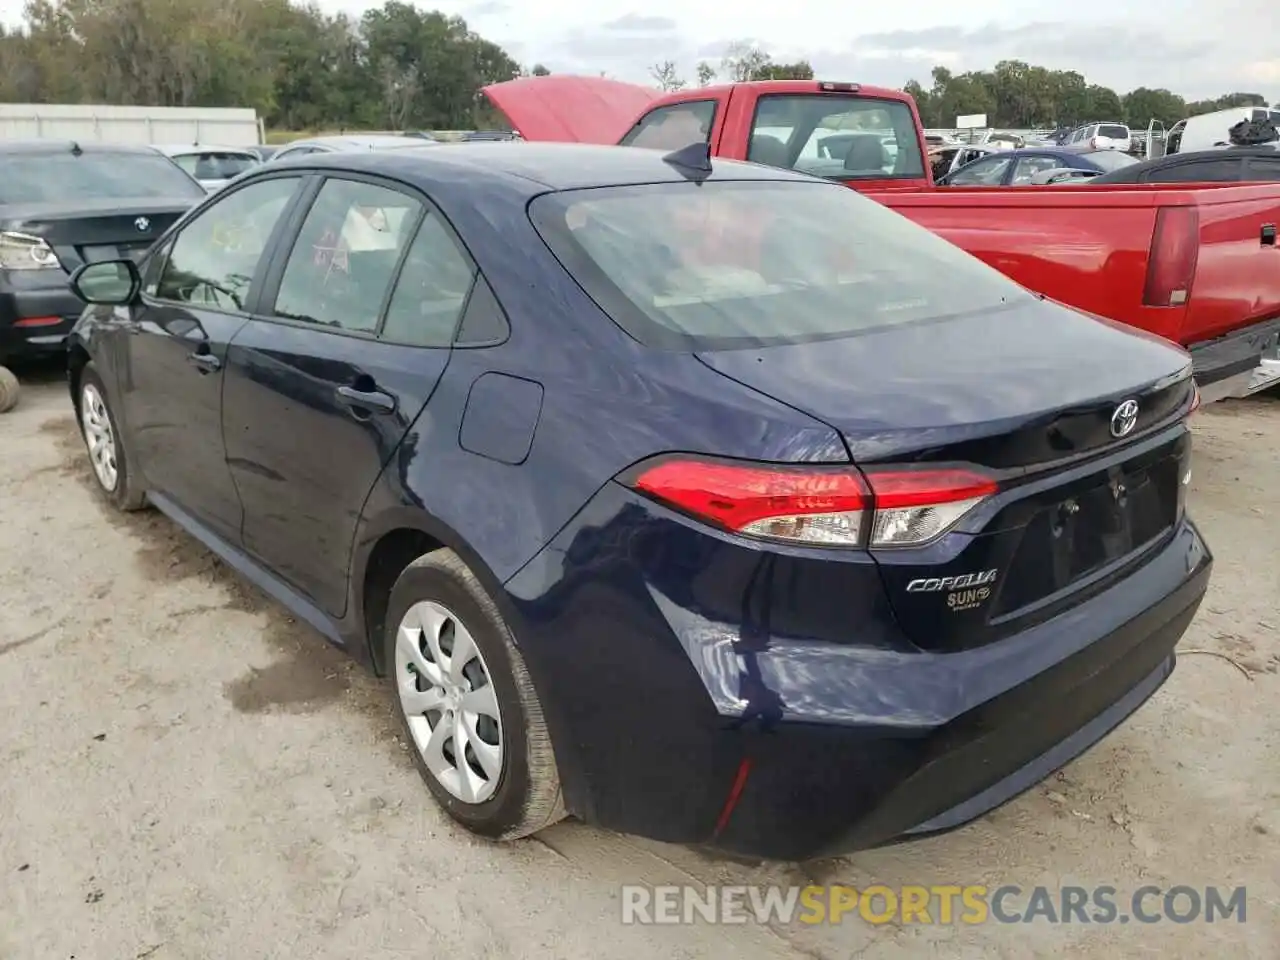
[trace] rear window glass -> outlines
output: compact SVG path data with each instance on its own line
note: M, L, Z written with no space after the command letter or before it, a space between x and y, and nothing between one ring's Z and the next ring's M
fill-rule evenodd
M994 269L887 208L843 187L798 181L713 181L702 183L670 183L545 194L531 203L530 218L552 250L595 302L639 342L666 349L725 349L822 340L999 307L1029 294Z
M795 170L812 175L836 179L882 179L890 177L919 178L925 175L919 136L911 110L904 102L864 97L832 95L778 95L761 97L757 104L748 151L749 161Z
M1105 124L1099 127L1098 136L1110 139L1125 139L1130 137L1130 131L1125 125Z
M0 156L0 202L8 203L114 199L204 197L205 190L168 158L155 154L96 154L87 152L78 156L68 153L11 154Z
M1082 154L1090 162L1108 172L1126 167L1139 162L1137 158L1115 150L1100 150Z
M200 180L230 179L261 163L258 158L244 154L220 152L208 153L185 154L174 157L175 162L188 173Z

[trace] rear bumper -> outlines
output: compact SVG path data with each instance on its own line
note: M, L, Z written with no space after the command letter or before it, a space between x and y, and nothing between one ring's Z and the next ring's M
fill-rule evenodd
M38 271L28 275L23 272L0 272L0 361L55 353L64 347L66 337L85 306L70 290L67 275L59 271Z
M1280 317L1243 328L1210 341L1190 345L1188 349L1192 357L1194 373L1203 403L1230 397L1244 397L1280 383Z
M543 701L570 812L603 826L672 842L705 844L744 855L793 860L849 852L958 826L1017 796L1106 735L1159 687L1172 671L1174 647L1193 617L1207 587L1213 558L1188 519L1138 570L1114 587L1030 630L980 648L944 654L858 644L864 621L851 616L849 644L751 636L748 627L706 619L699 610L698 593L713 586L696 576L678 603L666 589L659 566L671 566L650 541L656 526L670 521L660 509L618 493L605 493L616 502L611 522L592 510L507 584L521 647Z

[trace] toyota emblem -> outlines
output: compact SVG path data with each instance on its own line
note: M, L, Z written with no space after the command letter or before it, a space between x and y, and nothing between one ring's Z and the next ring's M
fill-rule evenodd
M150 229L151 223L149 219L144 216L139 216L134 222L136 229L141 232L145 232Z
M1110 431L1113 437L1122 438L1132 433L1137 424L1139 408L1136 400L1129 399L1117 406L1110 419Z

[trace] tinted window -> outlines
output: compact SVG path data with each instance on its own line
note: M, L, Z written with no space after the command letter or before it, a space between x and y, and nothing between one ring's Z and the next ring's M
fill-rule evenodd
M1242 175L1242 166L1239 158L1225 158L1178 164L1150 171L1147 175L1146 182L1156 183L1179 182L1232 182L1240 180Z
M1089 162L1107 172L1120 169L1141 162L1136 158L1117 150L1092 151L1081 154Z
M532 202L529 213L541 235L592 298L634 337L653 346L692 350L756 346L845 336L890 326L993 308L1031 296L1006 277L947 241L881 205L841 186L806 182L712 181L700 185L685 182L543 194Z
M913 115L905 102L850 96L777 95L761 97L757 104L748 151L748 160L834 179L905 177L923 177L924 167L920 142Z
M1036 174L1062 167L1065 162L1052 157L1042 156L1028 156L1017 159L1011 183L1015 185L1027 185L1031 184Z
M285 267L274 308L276 316L357 332L373 333L400 257L422 210L420 202L398 191L358 181L330 179L325 182L306 217Z
M388 308L381 335L385 339L424 347L442 347L450 344L474 281L475 269L469 258L459 247L438 215L427 215L411 244Z
M694 143L708 141L715 116L716 100L686 102L657 108L644 115L620 141L619 145L668 150L676 150Z
M232 311L243 310L251 282L267 243L298 183L298 178L285 177L259 181L227 194L207 208L182 229L175 239L156 290L156 296L163 299L207 306Z
M468 301L465 313L455 341L460 346L498 343L505 339L509 330L509 325L504 312L486 279L481 275L477 280L472 293Z
M205 191L168 158L153 152L130 154L111 154L87 152L77 156L69 152L56 153L11 153L0 156L0 202L8 203L141 198L203 198Z
M988 186L1000 185L1011 162L1010 158L1001 156L994 156L975 161L957 170L946 180L950 185Z
M1109 139L1125 139L1130 137L1130 132L1128 128L1122 125L1110 124L1104 124L1099 127L1097 135Z
M1248 161L1248 179L1252 181L1280 181L1280 154L1273 158L1253 158Z

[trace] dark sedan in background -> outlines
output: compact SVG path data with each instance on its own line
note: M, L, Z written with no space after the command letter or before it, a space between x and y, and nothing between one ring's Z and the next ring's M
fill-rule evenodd
M1028 185L1034 184L1036 176L1050 170L1065 169L1081 170L1099 174L1122 169L1138 162L1134 157L1116 150L1056 147L1030 147L994 153L960 167L938 181L939 186L995 186Z
M139 265L127 259L84 267L74 281L91 306L71 336L69 384L98 485L119 509L154 505L318 631L383 672L426 787L455 820L490 838L526 836L567 813L619 830L768 857L803 858L951 828L1011 799L1101 739L1163 683L1208 583L1212 557L1185 511L1195 390L1188 356L1176 347L1041 299L934 234L842 185L760 165L710 160L703 145L676 152L513 142L321 154L266 164L238 178L163 237Z
M1176 154L1126 166L1092 179L1091 183L1172 183L1270 181L1280 181L1280 151L1274 146L1254 146L1250 147L1232 147Z
M85 262L139 256L187 210L207 195L200 184L169 159L150 147L49 141L0 141L0 364L26 356L58 351L84 306L68 286L68 274Z

